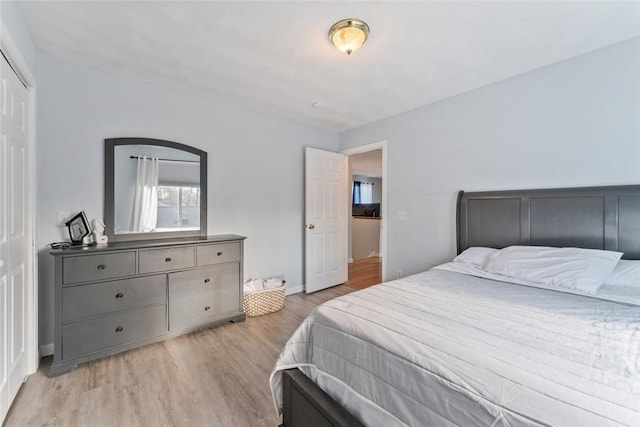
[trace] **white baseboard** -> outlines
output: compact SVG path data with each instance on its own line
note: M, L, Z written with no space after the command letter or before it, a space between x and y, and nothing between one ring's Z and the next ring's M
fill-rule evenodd
M354 262L353 258L349 258L348 261L349 264L352 264Z
M304 291L303 287L300 283L300 285L287 287L286 290L286 295L289 295L299 293Z
M54 345L55 344L51 343L50 344L40 345L39 348L39 353L41 358L43 357L50 356L54 354Z

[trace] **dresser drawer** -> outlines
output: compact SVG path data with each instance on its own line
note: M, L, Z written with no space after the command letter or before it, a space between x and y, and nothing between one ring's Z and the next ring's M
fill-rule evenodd
M186 247L181 247L161 249L151 249L139 251L139 272L140 274L166 271L194 267L194 249L191 245Z
M240 243L225 243L223 244L214 244L200 245L196 247L196 253L197 265L200 266L210 265L229 262L240 261Z
M63 288L63 323L84 318L108 313L166 302L166 275L160 275L129 279L119 280L94 284L69 287Z
M136 267L135 252L119 252L106 254L66 257L63 260L63 285L85 282L102 280L136 275Z
M71 359L102 351L111 348L162 335L166 332L166 304L119 313L62 326L62 355L64 359Z
M199 269L169 274L169 330L174 331L211 322L225 315L241 312L240 279L239 263L227 263Z

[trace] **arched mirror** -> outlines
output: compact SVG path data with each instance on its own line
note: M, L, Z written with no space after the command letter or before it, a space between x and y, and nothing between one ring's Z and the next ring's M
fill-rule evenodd
M190 146L170 141L142 138L116 138L105 140L105 205L104 220L109 241L124 241L184 237L207 236L207 153Z

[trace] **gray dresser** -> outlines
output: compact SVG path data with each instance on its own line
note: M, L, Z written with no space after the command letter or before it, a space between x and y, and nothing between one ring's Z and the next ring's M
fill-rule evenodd
M245 237L234 235L222 235L190 238L112 243L102 247L74 248L52 251L55 261L55 324L54 359L50 369L51 376L74 370L77 364L219 323L243 321L245 317L242 306L243 245Z

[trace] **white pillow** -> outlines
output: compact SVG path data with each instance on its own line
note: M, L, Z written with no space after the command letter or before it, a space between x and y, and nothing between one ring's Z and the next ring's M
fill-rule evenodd
M452 262L460 262L477 266L483 267L488 259L490 255L498 251L497 249L484 247L470 247L454 258Z
M620 260L612 272L605 280L603 284L610 286L622 286L640 289L640 260Z
M512 246L503 249L490 256L484 268L488 272L514 278L526 280L548 286L562 288L581 293L593 295L612 272L623 253L591 249L569 248L560 248L529 246Z

